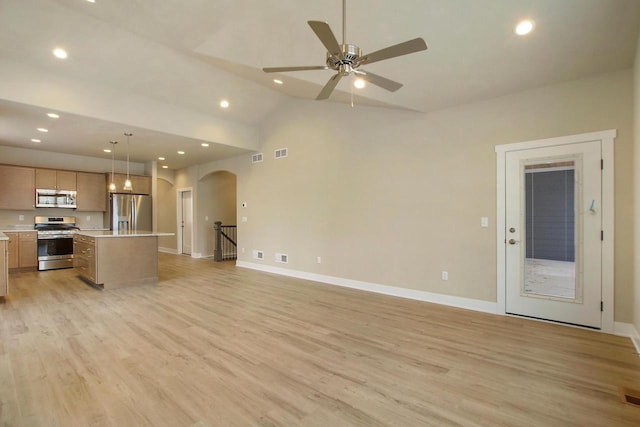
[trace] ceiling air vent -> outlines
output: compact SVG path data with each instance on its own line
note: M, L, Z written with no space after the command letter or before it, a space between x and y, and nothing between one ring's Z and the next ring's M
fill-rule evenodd
M280 263L288 263L288 256L287 254L277 253L275 256L275 262Z
M276 150L275 151L275 159L279 159L287 157L288 152L287 148L281 148Z
M257 153L252 155L252 163L256 163L263 162L263 153Z
M264 258L264 252L259 250L253 250L253 257L254 259L263 260Z

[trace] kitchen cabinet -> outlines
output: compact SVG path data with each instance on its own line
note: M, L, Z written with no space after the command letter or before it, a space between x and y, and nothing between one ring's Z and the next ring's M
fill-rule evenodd
M0 165L0 183L2 183L2 188L0 188L0 209L17 210L31 210L35 209L35 169L25 167L4 165Z
M8 245L8 267L10 270L21 269L36 269L38 264L37 255L37 231L27 231L25 232L5 232L5 235L9 238Z
M77 191L76 172L70 171L47 169L36 169L35 174L36 188L41 189L48 189L72 191Z
M77 172L77 211L107 211L107 180L105 174L95 173Z
M124 185L126 178L126 174L114 174L114 181L116 188L115 193L127 193L138 194L151 195L151 176L130 175L133 190L129 192L124 190ZM110 174L109 177L109 184L110 182Z
M8 240L0 240L0 297L5 297L8 293L8 261L7 246ZM0 233L0 237L3 235Z
M74 237L74 267L80 276L95 284L97 282L96 247L95 238L83 235L76 234Z

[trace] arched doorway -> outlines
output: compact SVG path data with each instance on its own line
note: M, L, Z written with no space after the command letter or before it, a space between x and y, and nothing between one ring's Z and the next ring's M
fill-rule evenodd
M203 255L209 257L213 257L215 248L215 239L214 224L219 221L225 226L236 226L237 210L237 178L235 174L227 171L216 171L206 175L199 180L198 187L198 206L199 218L204 220L200 235L205 237L204 241L201 246Z

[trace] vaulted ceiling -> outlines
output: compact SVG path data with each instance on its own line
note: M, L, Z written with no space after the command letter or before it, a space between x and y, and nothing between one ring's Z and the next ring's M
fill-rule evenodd
M328 101L313 100L332 73L327 70L274 74L263 74L261 67L297 65L324 65L325 49L308 26L307 20L328 21L340 42L342 31L342 0L94 0L4 0L0 2L0 145L13 146L102 157L110 139L124 141L123 132L132 131L131 155L135 161L149 161L163 155L172 169L240 154L259 149L259 126L292 97L326 103L328 108L335 102L381 107L426 112L540 86L632 67L640 22L640 3L636 0L406 0L400 2L347 0L346 41L369 52L416 37L425 38L429 50L369 65L367 70L405 84L399 91L391 93L370 84L362 90L352 89L351 78L344 78ZM524 38L514 34L513 27L523 17L535 20L536 30ZM70 57L63 61L50 54L55 47L65 47ZM46 112L58 112L60 119L48 119ZM222 110L218 104L224 98L231 106ZM49 127L47 134L39 134L36 127ZM285 84L276 85L272 78L279 77Z

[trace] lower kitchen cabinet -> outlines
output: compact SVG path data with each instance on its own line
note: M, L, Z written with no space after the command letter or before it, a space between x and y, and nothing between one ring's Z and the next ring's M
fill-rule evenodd
M8 293L8 255L7 248L8 240L0 240L0 297L5 297Z
M25 232L5 232L5 235L9 238L8 245L8 270L23 269L36 269L38 264L37 255L37 231L27 231Z
M95 238L82 235L74 235L74 267L81 276L93 283L97 283L96 266L96 245Z

